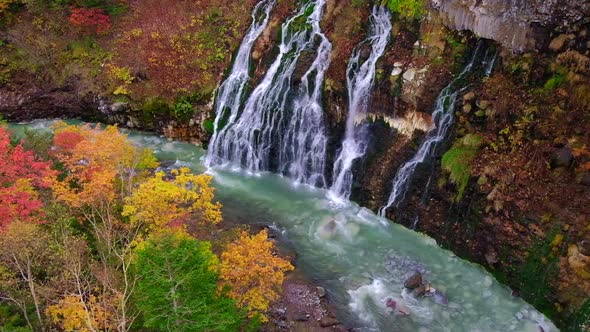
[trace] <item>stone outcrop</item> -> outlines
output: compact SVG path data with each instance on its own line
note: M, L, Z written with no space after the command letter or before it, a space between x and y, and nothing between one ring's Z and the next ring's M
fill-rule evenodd
M80 90L78 85L76 79L71 79L63 85L58 87L45 86L41 84L36 84L35 79L26 73L17 77L8 84L0 85L0 113L6 120L13 121L29 121L34 119L63 117L61 118L78 118L84 115L87 119L92 120L97 118L101 118L98 109L98 99L90 93L86 93Z
M439 11L444 22L451 28L459 30L469 30L481 37L495 40L504 46L517 52L525 51L539 48L547 43L548 34L546 29L558 26L565 27L570 27L581 21L589 20L590 14L590 1L584 0L431 0L431 6Z

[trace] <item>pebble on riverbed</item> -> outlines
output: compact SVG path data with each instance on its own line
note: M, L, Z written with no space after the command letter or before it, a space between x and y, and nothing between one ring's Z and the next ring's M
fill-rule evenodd
M296 272L289 275L283 284L283 290L281 299L275 303L270 311L269 323L262 328L261 332L294 331L308 331L321 332L348 331L348 328L341 323L336 317L336 308L329 303L327 291L322 287L314 284Z

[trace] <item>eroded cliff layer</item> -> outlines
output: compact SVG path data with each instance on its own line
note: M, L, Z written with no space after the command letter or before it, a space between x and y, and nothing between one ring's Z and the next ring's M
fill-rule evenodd
M584 0L468 0L431 0L432 6L439 11L446 24L450 27L459 30L469 30L481 37L495 40L504 46L518 52L540 48L546 44L548 36L547 32L557 27L567 28L588 19L590 12L590 1Z

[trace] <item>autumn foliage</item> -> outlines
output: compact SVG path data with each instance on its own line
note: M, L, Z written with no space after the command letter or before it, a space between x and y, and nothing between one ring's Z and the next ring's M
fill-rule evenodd
M12 0L0 0L0 14L1 14L6 11L9 7L14 1Z
M238 302L240 306L247 308L250 312L251 316L257 313L263 314L268 308L270 303L279 297L280 289L285 277L285 273L294 269L289 262L273 254L274 244L268 240L268 231L264 230L255 235L250 235L246 232L242 233L238 240L228 245L226 249L221 256L221 274L222 286L230 286L229 295Z
M74 207L79 207L101 203L107 204L114 201L118 194L125 193L131 190L135 179L141 176L146 169L156 167L157 163L151 152L137 148L127 140L127 136L120 133L116 126L107 126L104 130L90 128L89 126L73 126L62 123L55 124L54 155L63 165L67 170L64 178L53 182L53 188L56 198Z
M39 217L41 213L40 209L44 204L39 200L37 188L47 188L50 184L49 180L54 173L50 168L50 164L35 157L34 153L29 151L25 151L21 144L14 147L10 145L10 138L8 133L5 128L0 127L0 230L15 220L26 222L40 221Z
M86 34L95 33L103 33L111 29L112 26L110 17L103 9L97 8L71 8L71 13L68 19L70 23L76 26L80 26Z
M88 301L77 295L67 295L56 304L48 307L46 313L52 322L67 332L79 331L80 332L89 332L99 330L107 330L114 329L112 315L104 309L102 300L93 295L89 296Z
M202 222L215 224L221 222L221 203L213 203L214 189L209 185L213 177L206 175L193 175L187 167L179 170L173 170L171 174L175 179L166 182L164 173L160 172L140 185L130 197L125 198L125 203L122 215L129 217L132 224L143 224L146 229L153 231L173 225L180 225L189 218Z
M242 331L247 320L263 316L271 301L277 299L286 272L294 269L291 264L273 254L273 243L268 241L266 231L253 236L245 232L233 243L228 245L220 260L211 249L212 243L198 240L188 229L200 235L206 234L222 221L221 203L215 201L211 175L192 174L187 167L165 172L155 171L159 164L150 150L137 147L114 126L76 126L57 121L53 126L53 135L41 136L52 144L12 144L6 128L0 126L0 306L19 313L16 321L7 326L0 310L0 330L65 331L130 331L142 328L181 331ZM35 148L50 161L44 161L24 147Z

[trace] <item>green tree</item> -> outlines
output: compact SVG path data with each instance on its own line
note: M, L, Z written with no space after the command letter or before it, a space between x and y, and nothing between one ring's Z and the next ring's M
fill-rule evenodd
M237 309L234 301L225 296L219 294L217 286L218 278L218 259L211 251L209 243L197 241L182 230L171 230L155 234L137 248L133 264L134 271L138 278L135 290L136 294L136 304L142 315L144 327L167 331L237 331L246 315Z
M422 14L424 10L424 5L423 0L386 0L387 4L390 10L394 13L398 14L402 17L407 18L419 18Z

